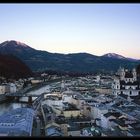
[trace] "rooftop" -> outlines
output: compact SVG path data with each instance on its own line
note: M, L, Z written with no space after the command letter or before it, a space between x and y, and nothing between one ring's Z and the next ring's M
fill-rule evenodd
M101 130L97 127L91 126L93 127L87 127L82 129L82 132L81 132L83 136L101 136Z
M45 129L46 135L47 136L62 136L61 129L60 131L59 127L53 126L51 126Z
M53 111L51 107L45 104L43 105L42 105L44 113L53 113Z
M121 80L120 83L120 85L139 85L140 84L139 81L130 82L130 81L126 83L125 81Z
M125 78L133 78L133 74L132 73L127 71L126 73L125 71Z
M119 112L109 112L103 115L108 118L108 117L113 116L117 118L121 116L122 114Z
M64 106L64 111L68 111L79 110L76 106L67 102L63 102Z
M13 110L10 112L4 114L0 116L0 133L8 133L9 135L14 134L17 132L19 132L16 134L21 133L25 133L29 135L31 135L32 130L33 118L34 114L34 110L33 110L29 108L18 108L14 110Z

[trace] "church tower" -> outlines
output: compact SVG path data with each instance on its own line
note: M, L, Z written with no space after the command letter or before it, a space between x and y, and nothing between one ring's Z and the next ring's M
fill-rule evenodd
M134 67L132 71L133 77L133 81L136 81L137 80L137 76L136 69Z
M120 79L123 80L124 80L125 76L125 72L124 68L121 68L120 71Z

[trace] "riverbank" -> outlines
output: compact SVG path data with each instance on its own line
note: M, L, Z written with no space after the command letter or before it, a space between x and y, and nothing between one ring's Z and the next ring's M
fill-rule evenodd
M8 99L4 94L0 94L0 104L3 103L4 103L9 101L9 97Z
M37 90L41 88L54 82L58 82L62 80L62 78L58 78L60 79L55 79L47 81L37 84L33 85L29 87L27 87L23 90L25 90L24 93L27 93L31 91Z

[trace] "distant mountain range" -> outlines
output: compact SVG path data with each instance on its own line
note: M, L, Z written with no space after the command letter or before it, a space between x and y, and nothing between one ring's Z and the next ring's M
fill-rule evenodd
M90 55L92 54L84 53L62 54L56 53L52 53L45 51L37 50L23 43L16 41L12 40L10 41L6 41L0 44L0 54L10 54L14 55L19 58L29 66L33 71L37 71L52 70L70 72L80 72L84 73L89 72L105 72L116 71L120 66L126 68L131 68L136 67L139 63L140 65L140 60L133 59L131 58L127 58L123 56L113 53L109 53L102 56Z
M12 55L4 55L0 54L0 76L8 78L17 78L17 79L21 78L25 78L33 75L32 71L18 58Z

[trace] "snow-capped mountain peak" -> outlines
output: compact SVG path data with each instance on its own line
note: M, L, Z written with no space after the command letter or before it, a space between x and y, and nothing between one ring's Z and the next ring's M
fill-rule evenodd
M29 47L29 46L21 42L13 40L9 40L11 41L6 41L0 44L1 47L4 47L8 45L16 46Z
M123 59L127 59L125 57L115 53L108 53L102 56L112 58Z
M0 44L0 51L4 52L5 50L5 52L11 50L12 51L16 50L20 51L25 50L36 50L32 48L24 43L18 41L12 40L8 41L10 40L6 41Z
M17 41L15 41L17 45L21 45L22 46L27 47L29 46L21 42Z

